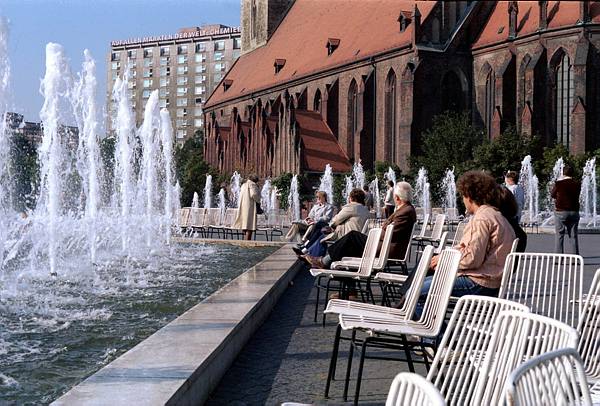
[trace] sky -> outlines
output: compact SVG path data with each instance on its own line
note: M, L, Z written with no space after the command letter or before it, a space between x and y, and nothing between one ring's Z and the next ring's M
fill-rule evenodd
M111 41L132 38L176 33L179 28L197 26L207 23L218 23L231 26L240 26L240 0L0 0L0 14L9 19L9 55L11 66L11 110L25 115L26 121L39 121L39 112L44 101L39 91L40 80L44 77L45 63L45 47L48 42L55 42L64 46L73 72L81 71L84 49L89 49L97 63L98 103L104 110L106 103L106 60Z

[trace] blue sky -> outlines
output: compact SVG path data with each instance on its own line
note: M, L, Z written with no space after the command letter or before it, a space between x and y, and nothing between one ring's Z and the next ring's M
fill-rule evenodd
M106 56L110 48L110 41L135 37L176 33L179 28L200 25L204 23L219 23L238 27L240 19L240 0L0 0L0 15L6 16L10 22L10 38L9 45L12 73L11 82L13 110L26 115L27 121L39 121L39 114L43 101L39 91L40 79L44 76L45 56L45 45L49 42L56 42L63 45L71 62L71 69L76 72L81 70L84 49L89 49L97 62L99 104L104 107L106 91Z

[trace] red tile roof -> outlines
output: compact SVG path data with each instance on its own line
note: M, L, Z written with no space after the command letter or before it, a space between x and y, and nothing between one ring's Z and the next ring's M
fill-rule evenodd
M471 47L476 48L505 41L508 39L509 31L509 19L508 8L511 2L509 1L498 1L495 7L478 38ZM566 1L548 1L548 29L551 29L575 25L579 19L579 1ZM539 27L539 1L518 1L517 30L517 37L524 36L528 34L535 33ZM600 4L594 3L590 8L590 13L591 17L594 22L600 22Z
M383 52L410 44L412 39L412 23L404 32L400 32L397 19L402 11L412 11L417 3L424 21L437 1L378 0L296 0L286 16L266 45L240 57L232 67L226 77L234 82L226 92L221 85L216 88L206 103L207 107L302 77L309 74L322 71ZM340 39L340 46L328 57L326 45L329 38ZM286 63L279 73L275 74L273 63L275 59L285 59Z
M303 110L295 110L295 117L299 127L301 139L304 146L304 153L302 157L302 170L307 171L322 172L327 164L331 164L333 172L348 172L352 170L352 167L347 156L343 151L333 134L318 112L307 111Z

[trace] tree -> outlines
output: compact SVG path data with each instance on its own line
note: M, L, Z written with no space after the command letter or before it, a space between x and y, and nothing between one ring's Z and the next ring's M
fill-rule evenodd
M534 162L541 156L539 137L534 137L522 136L518 134L515 128L511 126L497 138L493 140L487 140L475 149L473 159L470 165L472 169L480 169L488 171L496 178L501 178L509 170L519 171L523 158L527 155L531 155Z
M14 135L11 140L11 149L10 172L13 179L12 192L12 204L15 209L21 210L34 209L36 202L36 192L39 185L39 166L37 158L36 144L30 139L21 135Z
M431 128L422 134L421 139L422 155L410 157L411 174L414 178L420 167L425 167L428 172L428 178L434 193L439 193L435 185L439 184L444 176L446 170L454 167L457 175L469 168L469 164L473 157L473 150L482 143L483 133L471 125L469 118L467 113L458 113L449 111L435 117Z

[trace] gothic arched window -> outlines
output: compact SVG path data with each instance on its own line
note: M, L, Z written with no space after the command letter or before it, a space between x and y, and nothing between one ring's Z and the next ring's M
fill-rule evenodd
M388 144L388 158L390 162L395 162L396 158L397 130L397 107L396 103L397 97L396 76L393 70L391 70L386 80L385 93L385 132L389 141Z
M568 147L570 143L571 129L571 121L570 116L573 105L574 91L573 74L569 56L565 53L560 60L557 66L555 79L556 87L555 101L556 101L555 117L556 125L556 141Z
M348 123L347 127L348 137L348 154L351 159L354 155L354 138L358 130L358 87L356 81L353 79L350 85L348 96L348 113L347 117Z
M315 94L313 106L313 111L321 112L321 108L322 98L320 89L317 89Z
M484 113L484 120L488 136L489 137L492 132L492 122L494 113L495 103L495 75L493 70L490 70L486 78L485 90Z

